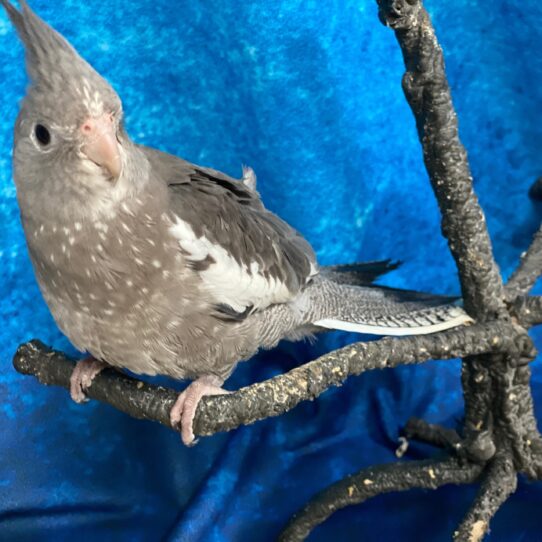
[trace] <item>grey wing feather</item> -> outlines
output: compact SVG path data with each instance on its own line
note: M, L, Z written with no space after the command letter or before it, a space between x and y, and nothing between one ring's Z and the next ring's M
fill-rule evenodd
M233 304L217 298L217 306L224 305L228 314L232 308L238 313L245 313L253 290L252 306L265 309L265 304L287 301L295 296L317 272L316 258L312 247L295 229L264 207L258 194L255 190L241 181L209 168L204 168L163 152L142 147L152 166L153 172L164 180L170 188L171 208L182 220L189 224L196 237L223 249L246 273L246 282L236 286L244 292L242 302ZM215 256L208 264L215 267L221 264Z

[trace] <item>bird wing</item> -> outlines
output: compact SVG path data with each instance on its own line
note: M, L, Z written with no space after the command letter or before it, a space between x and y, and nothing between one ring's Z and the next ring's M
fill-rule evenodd
M264 207L258 194L253 188L216 170L200 167L174 156L152 149L144 148L154 173L158 175L169 185L170 205L176 220L171 232L179 239L180 248L191 266L201 277L203 284L215 299L218 316L229 319L242 319L254 311L263 309L270 305L291 301L318 272L315 254L309 243L292 227Z

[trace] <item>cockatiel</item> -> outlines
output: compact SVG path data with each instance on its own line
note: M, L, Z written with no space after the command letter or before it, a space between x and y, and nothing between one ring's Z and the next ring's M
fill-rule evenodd
M122 104L116 92L62 37L35 14L23 0L19 11L7 0L1 0L25 47L27 71L31 81L16 122L13 159L18 201L27 242L37 281L58 326L78 349L92 356L78 363L71 380L71 396L80 402L93 377L107 364L139 373L193 380L170 411L173 425L180 426L183 442L193 443L192 421L200 398L207 394L225 393L221 386L240 360L249 359L259 348L271 348L284 338L299 339L326 328L387 335L427 334L466 323L470 318L447 298L371 286L363 278L363 270L370 280L386 269L385 264L320 272L311 246L298 232L264 207L256 191L253 171L245 168L241 181L133 142L124 130ZM344 284L350 278L358 285Z

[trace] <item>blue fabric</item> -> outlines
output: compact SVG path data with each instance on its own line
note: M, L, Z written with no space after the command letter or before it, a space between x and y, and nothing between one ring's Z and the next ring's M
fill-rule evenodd
M401 92L402 59L392 32L378 24L375 1L255 0L248 2L147 0L91 2L33 0L33 7L56 27L114 84L124 101L128 130L135 139L238 176L242 162L255 167L264 202L307 236L323 264L393 257L406 263L384 281L390 285L449 293L459 291L454 266L439 231L439 215L421 160L413 119ZM14 372L10 361L17 345L35 336L63 350L72 351L54 324L39 293L29 265L10 172L11 131L25 86L22 50L4 13L0 13L0 210L2 221L0 232L0 540L5 541L173 541L273 541L288 518L317 491L363 466L392 461L399 429L411 414L453 426L463 413L458 362L441 362L364 374L281 417L202 440L194 449L183 448L177 435L157 425L132 419L102 404L75 405L64 390L45 387ZM469 150L477 190L486 211L499 265L508 276L536 228L542 214L527 198L528 185L541 173L542 133L539 116L542 99L542 57L540 53L542 5L535 0L515 1L427 0L444 50L464 142ZM364 505L340 511L314 533L310 540L447 540L474 497L474 488L461 487L380 497ZM490 541L542 541L541 486L524 482L494 520ZM280 373L357 337L334 333L312 345L285 345L239 367L227 385L230 389ZM535 362L533 384L539 418L542 395L542 372ZM431 450L414 447L408 458L422 457Z

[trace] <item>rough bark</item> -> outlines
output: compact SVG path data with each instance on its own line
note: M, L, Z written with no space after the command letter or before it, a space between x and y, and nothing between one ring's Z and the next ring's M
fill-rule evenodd
M350 505L360 504L377 495L416 488L435 489L447 484L466 484L475 482L484 468L472 463L462 464L458 459L450 458L443 461L432 460L387 464L365 469L334 484L321 492L291 519L279 538L280 542L299 542L306 539L312 530L322 523L338 510Z
M196 435L202 436L228 430L289 411L302 401L314 399L331 386L340 386L349 376L358 375L367 370L386 368L406 364L422 363L430 359L451 359L476 353L507 352L511 346L507 341L513 334L510 330L510 324L494 323L464 327L435 335L383 339L368 343L357 343L332 352L287 373L241 389L229 395L204 397L200 402L194 422L194 431ZM90 398L100 400L136 418L153 420L170 427L169 412L177 396L177 391L142 382L114 370L106 370L95 378L87 393ZM14 359L14 367L21 373L35 376L43 384L61 386L69 390L69 379L75 363L63 354L49 349L39 341L32 341L19 347Z

